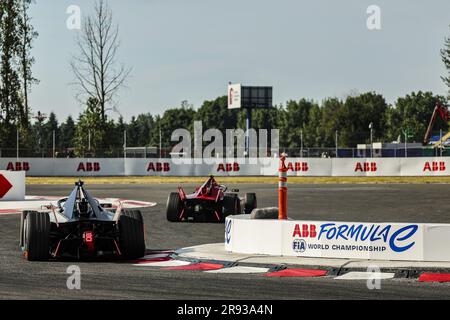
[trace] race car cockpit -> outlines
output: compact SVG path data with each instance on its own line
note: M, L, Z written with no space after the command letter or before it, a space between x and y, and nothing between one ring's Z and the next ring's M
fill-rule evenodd
M84 198L82 199L80 199L77 204L79 216L85 218L89 218L91 214L92 211L90 207L89 202Z

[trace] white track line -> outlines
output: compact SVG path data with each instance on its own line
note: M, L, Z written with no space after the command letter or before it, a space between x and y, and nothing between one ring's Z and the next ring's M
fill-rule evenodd
M225 268L214 270L205 271L205 272L210 273L231 273L242 274L261 273L265 273L269 271L269 268L254 267L238 266L234 266L236 267Z
M361 272L349 272L347 273L342 275L334 278L336 280L377 280L390 279L394 278L395 274L393 273L389 273Z
M146 255L138 260L142 260L153 259L160 258L165 258L170 256L172 254L170 253L166 253L168 254L161 253L163 254L154 254Z
M191 264L190 262L179 260L167 260L169 261L151 262L141 263L132 265L137 266L143 267L141 266L148 267L168 267L183 266Z

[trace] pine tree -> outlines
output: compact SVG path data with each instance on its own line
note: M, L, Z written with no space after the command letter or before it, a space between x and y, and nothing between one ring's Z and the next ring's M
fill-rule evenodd
M88 98L85 111L80 116L76 126L75 133L74 142L76 150L76 154L80 156L93 155L99 156L106 143L106 129L101 116L101 107L99 101L95 98Z
M59 129L60 135L58 147L63 150L74 147L73 146L73 138L75 134L75 124L73 119L70 115L63 124L62 123Z
M447 76L445 77L441 77L444 82L449 88L449 95L450 93L450 37L445 39L445 44L443 49L441 49L441 53L442 61L444 62L447 72Z
M19 12L17 2L13 0L5 0L0 3L2 14L1 13L2 19L0 22L0 34L2 34L1 43L0 42L1 50L0 79L1 83L0 94L0 105L5 123L9 124L16 122L21 106L19 95L20 82L18 73L15 67L15 60L18 47L18 19L17 19Z
M28 95L32 85L39 82L32 74L32 66L36 60L30 54L32 47L33 40L38 36L38 34L31 23L31 19L28 13L32 0L21 0L20 15L18 22L18 28L20 43L18 47L19 71L22 84L21 92L23 101L23 108L21 114L21 122L22 126L28 126L30 112L29 99Z
M0 136L0 146L10 143L11 140L15 140L16 129L20 130L22 144L27 144L30 140L28 96L29 87L34 80L31 74L31 67L34 61L30 54L32 40L37 36L30 22L30 19L27 13L32 0L2 0L0 3L0 113L1 117Z

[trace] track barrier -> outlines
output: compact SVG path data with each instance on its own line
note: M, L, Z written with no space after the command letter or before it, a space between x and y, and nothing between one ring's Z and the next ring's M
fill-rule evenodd
M450 224L384 223L352 222L276 220L258 220L252 219L247 215L238 215L226 217L225 244L225 249L230 252L246 254L258 254L280 256L356 259L440 262L450 262L450 251L447 244L450 243Z
M77 176L81 177L92 176L207 176L211 174L218 176L276 176L280 163L278 158L241 159L191 159L185 160L181 163L171 159L118 158L114 159L70 159L22 158L18 160L14 158L0 158L0 170L17 171L25 171L27 176ZM416 158L290 158L285 160L286 176L321 176L325 177L336 176L356 177L361 176L450 176L450 157L418 157Z

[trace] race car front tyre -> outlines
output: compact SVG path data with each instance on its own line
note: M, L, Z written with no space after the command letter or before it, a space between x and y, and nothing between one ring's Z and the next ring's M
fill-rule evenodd
M257 206L256 194L254 193L247 193L245 194L244 203L244 213L246 214L250 214Z
M240 214L241 210L241 207L239 198L237 194L225 194L224 198L223 199L223 222L227 216L232 215Z
M182 202L179 193L175 192L171 192L173 193L170 193L167 201L166 210L167 220L171 222L180 222L181 220L180 216L182 208Z
M145 248L144 225L142 215L139 210L125 210L121 212L119 219L120 241L119 245L123 259L136 259L141 257L145 255Z
M49 236L51 225L50 219L48 213L44 212L28 211L22 215L24 222L22 228L23 240L23 249L25 257L30 261L43 261L48 260L50 251Z

